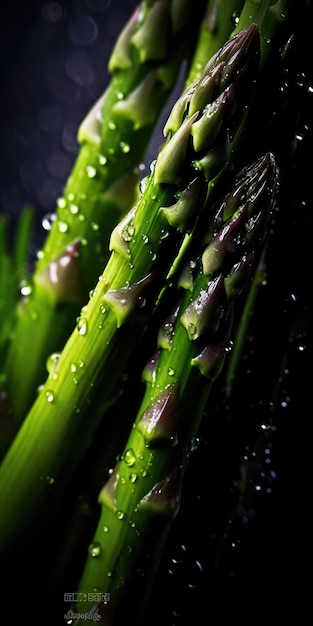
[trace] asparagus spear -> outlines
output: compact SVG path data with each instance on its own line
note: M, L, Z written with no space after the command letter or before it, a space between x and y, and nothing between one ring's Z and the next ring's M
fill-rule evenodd
M204 204L209 182L227 160L227 135L239 125L243 108L248 106L257 72L259 53L259 29L254 23L225 44L208 63L202 76L183 94L174 107L166 125L167 139L141 188L141 195L136 205L112 232L110 244L112 255L82 311L75 328L57 361L53 363L45 384L18 432L3 461L0 470L0 505L2 512L0 523L1 546L7 548L25 532L31 532L32 523L42 509L47 513L50 505L54 507L90 442L105 408L116 388L130 352L134 348L153 309L155 301L186 230L192 227ZM224 148L224 159L221 159L221 142Z
M13 240L9 231L10 224L5 216L0 215L0 365L5 360L14 326L15 320L14 312L20 293L20 288L27 288L28 276L27 260L33 225L33 211L30 207L25 206L19 218ZM14 427L10 418L10 413L5 385L5 377L0 368L0 419L1 423L0 436L0 449L5 448L14 436ZM7 245L12 240L12 246Z
M183 478L187 468L193 439L197 434L212 383L222 370L232 322L231 312L234 302L249 282L256 252L264 241L272 214L277 178L276 164L273 154L267 153L240 173L233 189L222 203L214 221L218 231L197 259L193 259L193 281L160 332L157 349L145 371L146 390L125 447L99 496L101 515L88 554L78 593L80 600L72 612L85 613L96 608L101 618L100 623L109 626L120 623L121 616L132 615L132 624L144 617L144 609L171 523L179 511ZM78 618L74 624L81 624L83 620Z
M237 18L244 4L244 0L209 0L206 9L205 13L200 25L197 41L185 83L186 87L200 76L209 58L214 55L219 48L230 38Z
M50 355L62 349L75 324L75 320L109 257L108 241L113 228L134 202L139 175L138 166L142 161L157 120L175 84L182 59L190 55L205 1L195 4L191 2L161 0L141 2L118 38L109 60L108 67L112 77L108 87L82 123L78 132L79 152L61 198L57 202L56 217L39 256L27 296L23 297L17 312L18 320L5 367L8 391L16 427L20 425L36 396L38 386L43 383L46 375L46 361Z

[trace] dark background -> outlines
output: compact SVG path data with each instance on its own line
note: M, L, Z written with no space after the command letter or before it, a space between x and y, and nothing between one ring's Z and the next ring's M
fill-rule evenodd
M304 37L300 45L290 89L290 98L299 115L295 131L295 153L283 176L275 232L272 236L268 259L268 280L260 295L242 368L239 373L234 396L227 401L221 383L213 390L186 479L181 511L172 529L156 583L147 623L180 626L191 622L219 624L223 618L239 619L251 625L262 619L278 617L282 620L293 612L295 624L305 623L301 614L312 620L311 595L312 529L311 516L312 472L310 323L312 227L312 68L308 42ZM45 237L44 220L53 211L77 152L76 131L82 119L108 83L107 60L117 35L137 3L132 1L78 0L74 2L15 1L0 9L0 58L1 64L0 133L1 139L0 212L8 217L12 233L21 210L28 203L36 209L36 221L31 256L32 260ZM161 141L158 131L146 162L155 156L154 147ZM40 623L49 624L48 613Z

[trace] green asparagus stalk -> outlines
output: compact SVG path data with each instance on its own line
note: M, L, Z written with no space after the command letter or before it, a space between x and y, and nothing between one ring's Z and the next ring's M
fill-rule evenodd
M264 242L272 214L277 178L277 170L274 155L267 153L240 173L233 189L221 205L214 222L219 226L210 242L192 263L193 280L170 317L160 331L156 353L144 372L146 390L127 442L114 470L104 485L99 496L101 515L88 554L78 593L80 600L72 611L83 614L98 607L99 623L109 626L120 623L123 616L132 614L132 624L145 617L143 613L171 523L179 512L183 480L187 467L193 440L197 433L212 384L222 370L231 329L233 304L249 282L255 262L255 255ZM80 624L84 621L78 618L74 623Z
M261 51L261 65L265 64L272 59L272 50L276 48L278 52L276 45L276 39L279 35L279 30L278 26L284 24L292 10L292 2L289 0L279 0L275 2L272 0L261 0L256 2L253 0L245 0L244 4L235 28L232 34L238 32L249 23L254 22L262 24Z
M14 435L14 430L10 417L10 411L5 386L5 380L1 366L6 358L15 322L15 317L14 313L21 289L27 287L28 275L28 261L29 247L32 235L34 213L31 207L25 206L18 220L14 237L10 236L10 225L8 219L0 214L0 365L0 420L1 424L0 435L0 449L6 448ZM12 242L10 247L9 242Z
M274 150L278 161L281 174L286 165L292 157L294 149L293 139L296 132L296 106L288 91L281 90L277 99L279 86L289 67L289 81L290 79L290 69L293 65L297 51L295 42L299 35L299 26L295 19L294 11L299 11L300 5L293 7L291 2L283 1L273 4L268 2L254 3L248 0L245 4L238 22L238 28L242 27L250 19L257 20L260 26L261 46L260 74L264 79L258 83L258 91L255 98L256 106L249 109L247 126L253 131L257 130L256 137L257 145L262 144L265 136L267 146ZM236 375L239 369L245 347L250 325L262 287L266 283L267 267L266 257L267 249L265 249L251 286L250 291L245 300L240 316L237 321L237 326L232 349L225 374L225 391L227 395L231 394ZM265 103L262 97L262 91L268 84L268 75L264 70L267 66L271 59L271 82L274 86L276 99L276 111L273 118L272 106ZM271 107L270 111L272 132L270 138L266 134L266 125L270 123L270 119L264 124L259 124L260 111L264 111L264 104ZM309 19L309 8L310 2L304 2L302 8L302 20ZM246 150L241 144L239 135L238 145L234 142L233 148L240 154ZM248 132L245 136L244 146L249 143ZM274 143L276 136L280 136L279 145ZM271 92L268 100L271 101Z
M259 54L259 28L253 24L225 44L208 63L202 76L181 97L173 109L166 124L167 137L147 178L142 182L140 199L113 231L110 240L111 256L93 291L87 304L83 306L75 328L58 358L51 362L50 372L39 394L3 460L0 470L0 505L2 512L0 523L1 549L10 549L11 543L34 528L34 519L39 523L39 512L56 506L81 457L89 446L96 428L119 383L120 377L129 355L136 345L151 314L158 294L186 231L192 228L205 204L208 185L227 159L227 137L240 123L242 111L249 103L257 73Z
M61 350L75 325L75 320L109 257L109 238L112 230L136 200L139 168L158 118L175 84L182 60L190 55L203 11L204 0L196 5L190 1L142 1L118 38L109 60L108 68L112 76L107 89L92 108L78 130L79 151L62 196L58 199L55 217L46 240L38 255L38 260L26 296L22 298L17 311L18 320L4 371L14 420L17 429L36 397L38 386L45 382L46 362L50 355Z
M244 0L209 0L206 9L205 13L200 25L197 41L185 83L186 87L197 79L201 74L207 62L227 40L231 37L234 27L244 3Z

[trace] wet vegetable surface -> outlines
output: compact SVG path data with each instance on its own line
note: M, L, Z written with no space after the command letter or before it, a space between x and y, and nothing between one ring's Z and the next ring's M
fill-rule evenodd
M310 610L310 583L307 573L311 558L310 498L312 483L309 337L311 329L309 280L312 207L313 201L309 157L312 153L312 115L313 93L312 56L303 35L293 66L287 64L279 85L272 85L269 76L265 87L278 98L273 100L271 148L280 155L292 141L294 149L282 177L276 219L266 260L266 280L260 291L233 394L227 398L222 380L213 387L207 412L192 450L180 512L172 527L150 605L150 625L162 622L167 626L187 625L192 621L218 623L222 617L237 618L253 623L254 614L270 618L275 610L284 616L291 607L294 611ZM10 230L13 234L21 210L27 203L35 207L35 230L31 253L33 262L52 223L56 199L61 193L78 148L76 137L77 127L92 104L105 88L108 78L106 63L116 36L136 3L82 1L76 2L29 2L27 9L20 2L5 8L1 19L1 60L2 74L0 115L2 146L0 189L0 213L9 217ZM9 578L5 592L21 622L27 614L34 624L50 624L50 609L46 606L42 590L28 584L26 564L21 564L21 574ZM280 100L286 93L296 124L290 136L283 117L277 125L276 112ZM66 582L60 581L59 597L54 599L63 618L63 593L72 592L70 574ZM125 397L135 403L138 392L125 381ZM260 111L259 135L267 146L268 126L264 128ZM160 134L156 133L154 146L160 144ZM44 551L43 538L39 538L39 548ZM155 155L152 147L146 163Z

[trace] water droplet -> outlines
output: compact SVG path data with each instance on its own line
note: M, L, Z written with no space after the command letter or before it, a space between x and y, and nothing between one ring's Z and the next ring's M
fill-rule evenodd
M91 225L92 230L96 232L97 231L99 230L99 224L95 222L92 222Z
M130 148L129 144L126 144L128 143L122 141L121 143L120 141L120 145L122 152L126 154L130 152Z
M116 124L111 120L110 122L109 120L108 127L111 130L116 130Z
M141 194L144 194L146 189L147 189L149 182L150 178L151 177L147 176L143 178L142 178L140 182L139 187Z
M175 374L175 369L171 367L169 367L168 370L168 375L170 376L174 376Z
M122 235L123 239L127 242L131 240L135 233L135 229L133 225L132 224L128 224L123 230Z
M68 231L69 227L67 223L63 221L59 221L58 224L58 226L59 232L64 233L66 233Z
M101 304L99 308L101 313L104 315L106 312L106 308L104 304Z
M79 334L84 336L85 335L87 334L88 328L88 323L86 318L84 317L79 317L77 321L77 329Z
M123 511L119 510L116 511L116 516L119 520L123 520L123 519L125 515L125 513Z
M25 279L26 280L22 280L20 286L20 292L22 296L28 296L30 295L32 291L32 287L30 283Z
M57 353L52 353L48 358L46 362L46 368L49 374L54 370L58 362L60 357L60 353L55 352Z
M107 159L104 155L100 154L99 153L98 160L100 165L105 165L107 163Z
M75 204L70 204L69 208L70 212L72 215L76 215L79 211L79 207Z
M92 557L98 557L101 553L101 546L99 542L92 542L88 547L88 554Z
M103 531L106 533L110 532L109 531L109 527L106 525L103 526Z
M129 477L130 482L133 484L137 481L138 475L135 473L131 473Z
M171 435L169 442L172 447L173 447L177 446L178 442L178 435L176 434L172 436Z
M73 362L72 362L70 366L70 369L72 373L75 373L77 370L77 364Z
M148 235L144 234L142 236L142 240L145 245L149 243L149 239Z
M135 464L136 460L136 456L134 450L131 448L127 450L124 455L123 458L125 462L128 467L132 467Z
M53 223L56 219L56 214L54 213L47 213L42 219L42 226L44 230L49 231L51 228Z
M57 199L57 207L62 209L66 207L66 200L62 197Z
M193 589L199 586L200 581L200 577L201 577L203 573L203 569L202 565L200 561L196 560L193 565L193 566L190 571L191 578L188 583L188 588Z
M139 296L138 301L138 308L142 309L146 306L146 302L147 302L146 298L142 296Z
M188 333L190 337L193 337L195 335L196 331L196 327L194 323L189 323L188 326Z
M54 401L54 392L51 390L46 390L45 392L45 396L48 403L53 403Z
M94 178L95 177L97 172L95 167L91 165L88 165L86 168L86 172L88 177L90 178Z
M96 289L92 289L91 291L90 289L89 296L91 298L95 297L97 293Z
M237 25L239 21L240 13L239 11L234 11L231 17L232 22L235 27Z

